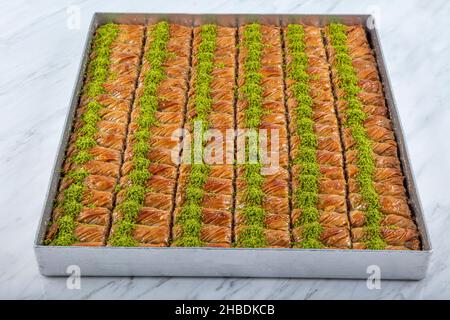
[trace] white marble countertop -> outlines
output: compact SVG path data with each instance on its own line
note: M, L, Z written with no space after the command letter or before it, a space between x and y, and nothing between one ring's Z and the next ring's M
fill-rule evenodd
M253 298L260 299L277 298L281 299L360 298L365 299L450 298L450 242L448 238L450 227L450 125L450 108L445 106L450 98L450 38L446 32L450 29L450 2L445 0L433 1L352 1L302 1L298 0L246 1L195 1L191 0L167 1L24 1L0 1L0 162L0 298L152 298L160 299L187 298L238 299ZM243 12L272 13L370 13L375 14L383 48L407 142L434 249L427 279L417 282L383 281L380 290L368 290L365 281L350 280L199 278L81 278L81 290L68 290L65 278L47 278L39 275L32 245L58 145L89 22L94 11L138 12L233 13ZM76 25L70 15L80 11L80 29L67 27Z

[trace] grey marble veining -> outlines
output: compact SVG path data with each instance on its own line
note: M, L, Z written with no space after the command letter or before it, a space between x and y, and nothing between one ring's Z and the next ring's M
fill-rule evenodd
M450 298L450 242L448 238L450 227L450 165L450 109L447 102L450 97L450 39L446 33L450 28L450 2L444 0L434 1L297 1L290 0L256 1L130 1L4 1L0 2L0 164L0 298L51 299L69 298L168 299L179 298L246 299L283 299L360 298L365 299ZM140 12L233 13L243 12L272 13L370 13L375 14L383 48L407 142L434 248L434 252L427 278L418 282L384 281L380 290L368 290L365 281L347 280L199 278L81 278L81 290L68 290L65 278L46 278L39 275L32 248L32 244L63 125L89 21L94 11ZM80 9L80 29L68 29L69 13Z

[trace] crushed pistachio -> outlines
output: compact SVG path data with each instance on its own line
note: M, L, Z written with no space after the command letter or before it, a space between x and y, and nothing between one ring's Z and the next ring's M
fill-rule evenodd
M192 163L185 191L185 201L175 223L181 227L181 235L173 244L177 246L188 247L199 247L204 245L201 239L202 213L201 203L204 195L204 184L206 183L210 170L210 166L203 163ZM200 121L202 124L201 141L203 141L204 132L208 127L208 116L211 110L212 104L211 92L212 72L215 66L213 62L217 36L217 26L213 24L208 24L201 27L201 41L198 49L196 70L194 82L194 107L196 115L192 120L193 123ZM191 148L192 152L191 158L194 159L194 148ZM201 152L203 156L203 146Z
M307 72L308 66L308 58L306 53L305 32L302 25L294 24L288 24L286 35L287 41L287 49L292 61L286 67L287 77L294 81L291 88L298 105L295 110L296 120L296 130L293 134L297 135L300 139L301 143L294 163L300 166L300 171L299 176L295 177L298 181L298 187L295 191L294 196L294 206L302 211L299 219L293 223L295 227L301 227L302 232L301 237L302 239L298 245L303 248L319 248L323 247L320 239L323 229L319 222L319 213L317 209L318 189L319 178L320 174L316 156L317 146L317 138L314 131L313 110L313 100L310 95L310 76Z
M363 123L367 116L363 111L362 104L358 97L358 93L362 91L358 84L358 79L352 63L347 44L346 26L338 23L333 23L328 26L327 31L331 39L331 43L335 52L336 60L335 64L339 81L339 89L344 92L344 98L347 103L346 115L347 119L345 125L351 128L352 136L355 142L355 148L357 151L357 163L358 171L356 179L360 187L360 193L367 206L365 213L365 222L366 246L370 249L384 249L387 245L381 235L381 223L383 216L380 209L379 197L373 185L373 178L375 167L371 143Z
M145 74L143 94L139 99L140 114L136 120L138 126L135 133L135 141L133 145L133 156L132 161L133 167L129 174L131 185L122 187L125 197L123 202L117 206L117 209L123 216L116 222L114 232L109 241L112 246L118 246L122 247L137 246L137 242L133 237L133 232L135 228L135 221L143 204L145 199L145 195L148 191L146 184L151 175L148 169L150 162L147 157L150 148L148 144L148 139L151 135L151 128L157 125L157 120L155 114L158 108L158 99L157 90L160 83L165 77L164 69L163 65L167 58L168 54L166 49L169 38L169 26L167 22L163 21L156 24L149 31L152 41L149 48L144 57L150 66L149 71Z
M68 161L81 166L93 158L88 150L98 144L94 138L97 131L97 123L100 119L99 110L104 107L96 100L98 96L104 93L103 85L107 80L110 75L109 68L110 63L111 45L118 35L119 29L117 25L111 23L99 27L93 41L91 56L95 57L89 63L87 75L87 82L83 90L91 100L86 106L86 110L81 117L83 124L76 133L78 137L74 143L77 151ZM68 246L78 241L74 233L76 226L76 218L83 208L82 202L83 198L84 187L83 180L90 174L84 169L74 169L65 174L73 180L71 185L64 191L64 198L62 202L58 204L64 214L57 220L58 230L54 239L46 244L58 246Z
M261 28L259 24L254 23L246 26L244 30L242 46L246 49L247 55L243 65L244 69L244 83L240 89L240 93L247 102L247 107L245 110L245 123L247 128L252 129L258 129L261 122L261 117L265 112L262 104L263 89L261 83L263 76L261 72L262 65L261 60L263 52L263 48ZM246 162L244 165L244 177L246 182L245 195L245 205L242 212L244 219L244 228L242 228L235 246L254 248L267 246L267 240L264 233L266 212L263 208L264 194L262 187L264 180L261 174L262 163L249 163L249 147L246 145ZM259 153L257 158L260 159Z

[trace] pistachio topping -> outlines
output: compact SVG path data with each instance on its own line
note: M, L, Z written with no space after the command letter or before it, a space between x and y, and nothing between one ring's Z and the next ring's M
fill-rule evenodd
M111 45L118 35L119 29L117 25L111 23L99 27L93 41L91 57L94 57L89 64L87 74L87 82L84 88L84 92L90 100L86 107L86 110L81 117L83 124L76 133L77 137L74 143L76 150L75 154L68 160L76 165L81 166L93 158L88 150L97 145L95 138L97 131L97 123L101 118L99 112L103 107L97 100L98 96L104 93L104 89L103 84L108 81L111 49ZM75 220L83 208L82 200L85 189L83 181L89 174L84 168L71 170L65 174L73 181L70 185L63 193L63 199L58 205L62 211L61 217L57 219L58 230L55 238L45 244L60 246L68 246L78 241L74 233L76 226Z
M147 141L151 135L151 128L158 124L155 114L158 109L158 97L157 90L161 81L166 77L163 66L168 54L166 49L169 38L169 26L167 22L163 21L153 26L148 32L150 32L152 41L149 48L144 57L150 65L149 71L145 75L143 92L138 101L139 111L139 115L136 120L137 128L135 135L135 140L133 146L132 169L129 174L131 184L123 188L125 195L123 202L117 206L117 210L121 213L121 217L116 223L115 229L110 241L110 245L124 247L137 246L137 242L132 235L135 228L135 221L144 203L145 195L148 190L147 186L147 182L151 175L148 169L150 162L147 158L150 147Z
M360 193L367 206L365 210L365 218L366 244L368 249L384 249L386 244L381 235L380 227L383 216L380 210L379 196L373 184L373 177L375 170L375 163L371 143L364 125L364 121L367 117L363 110L363 106L357 95L363 90L358 85L358 79L352 63L347 44L346 26L337 23L328 25L328 30L336 57L335 64L339 81L339 87L344 93L344 98L347 104L345 112L347 117L345 125L351 128L351 133L355 143L355 148L357 152L357 160L356 164L358 168L356 179L360 187Z
M181 226L182 232L180 236L174 243L175 246L190 247L199 247L204 245L201 239L202 215L201 203L204 196L204 186L208 178L210 170L210 166L204 163L192 163L191 170L189 174L185 191L185 200L180 213L175 222ZM205 131L209 126L208 119L212 106L211 89L211 85L213 78L211 74L214 68L214 53L216 48L217 28L215 24L209 24L201 26L201 41L198 48L196 70L193 89L195 93L194 100L195 117L192 119L192 123L201 122L201 140L203 144ZM191 160L194 160L194 148L191 148L192 152ZM203 160L203 145L200 152Z

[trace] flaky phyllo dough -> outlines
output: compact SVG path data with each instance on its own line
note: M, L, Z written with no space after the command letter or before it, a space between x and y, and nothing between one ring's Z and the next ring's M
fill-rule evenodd
M84 83L62 169L59 189L45 243L60 246L91 246L224 247L332 249L420 249L420 238L409 203L395 137L375 58L363 27L332 24L322 27L293 24L278 26L249 23L237 28L210 24L189 27L161 21L150 25L106 24L98 28L93 39ZM249 132L254 134L256 143L270 145L270 157L261 148L251 149ZM200 136L199 145L195 146L196 134Z

